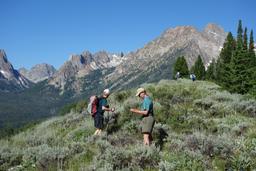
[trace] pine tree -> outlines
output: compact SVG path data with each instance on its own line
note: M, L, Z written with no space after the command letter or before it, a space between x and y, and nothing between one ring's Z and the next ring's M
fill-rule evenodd
M247 31L247 27L245 27L243 38L243 46L244 50L246 50L247 52L248 48L248 42Z
M249 80L250 78L250 74L248 73L248 69L249 61L248 54L246 50L244 50L244 46L242 24L241 20L239 20L238 30L237 35L237 39L236 48L233 54L230 65L230 78L229 76L230 84L230 89L228 89L232 92L238 92L236 93L244 94L248 92L250 88Z
M252 66L256 66L256 57L255 53L254 49L255 51L254 45L253 30L251 30L250 35L249 48L248 52L249 50L249 55L251 59L252 63L251 62Z
M200 55L199 55L193 67L192 67L194 72L193 72L198 80L204 80L205 78L206 73L205 69L204 64Z
M214 58L207 69L206 74L206 79L208 80L212 80L210 81L216 80L216 63Z
M216 64L216 79L217 83L227 89L231 88L230 87L230 64L235 48L236 44L232 34L233 33L229 32L225 41L219 57Z
M177 72L180 72L181 77L185 78L186 77L190 74L189 73L188 66L186 60L184 56L180 57L178 57L174 65L174 69L173 73L175 73L173 74L175 78L175 75Z
M255 97L256 95L256 55L254 50L254 48L255 50L254 45L253 30L251 30L250 34L249 47L248 54L250 58L251 63L249 71L251 75L250 76L250 83L249 83L251 88L250 89L250 93L254 95Z
M243 31L242 24L242 20L239 20L237 34L237 42L240 42L241 43L241 42L243 38ZM239 44L239 46L243 46L241 45L243 44Z

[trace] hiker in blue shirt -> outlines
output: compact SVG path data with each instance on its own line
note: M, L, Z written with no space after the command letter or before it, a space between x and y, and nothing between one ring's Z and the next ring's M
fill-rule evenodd
M190 79L194 82L196 78L195 74L191 73L193 74L190 74Z
M149 96L147 94L145 89L143 88L139 88L137 91L136 96L140 97L141 100L143 100L143 102L140 110L136 109L130 109L131 112L136 113L143 116L143 118L141 124L142 128L142 132L144 139L144 145L150 145L153 139L152 137L152 133L155 121L154 116L153 107L153 103Z
M94 117L94 125L96 129L95 133L93 134L96 135L100 135L102 131L103 127L104 117L104 113L105 111L109 111L114 112L115 110L115 108L109 108L108 101L107 103L107 98L108 98L110 94L110 90L109 89L105 89L103 92L103 94L98 100L97 111Z

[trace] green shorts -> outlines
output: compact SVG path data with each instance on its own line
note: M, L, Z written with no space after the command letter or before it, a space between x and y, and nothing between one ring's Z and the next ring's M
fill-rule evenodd
M152 133L155 121L154 117L150 115L151 116L144 117L142 120L141 124L142 128L142 132L143 134L146 133L150 133L150 134Z

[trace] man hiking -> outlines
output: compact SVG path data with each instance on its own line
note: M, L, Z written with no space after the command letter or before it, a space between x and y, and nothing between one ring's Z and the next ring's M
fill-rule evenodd
M194 82L196 78L195 74L191 73L193 74L190 74L190 79Z
M149 96L147 94L145 89L143 88L139 88L137 91L136 96L138 96L143 101L141 105L141 109L140 110L136 109L130 109L130 111L137 114L142 115L143 118L141 124L142 128L142 132L144 139L144 145L150 145L153 139L152 137L152 133L155 121L154 117L153 108L153 103Z
M177 80L181 77L180 72L177 72L175 76L176 80Z
M109 89L105 89L103 92L102 96L98 98L97 111L94 117L94 125L96 129L95 133L93 134L96 135L100 135L102 131L103 127L104 117L104 113L105 111L109 111L114 112L115 110L115 108L109 108L108 101L107 103L107 98L108 98L110 94L110 90Z

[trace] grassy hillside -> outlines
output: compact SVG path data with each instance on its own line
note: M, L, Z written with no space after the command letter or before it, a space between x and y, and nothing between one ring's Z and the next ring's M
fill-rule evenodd
M117 108L117 114L106 113L106 127L103 136L99 137L92 136L94 130L92 117L73 111L63 116L52 118L16 135L4 140L0 140L0 170L5 170L12 168L11 170L112 170L227 170L251 170L256 169L256 101L244 96L238 95L234 95L222 90L215 84L207 82L184 80L178 81L162 81L157 84L147 84L145 86L151 96L154 100L155 114L157 122L153 131L154 143L151 147L146 147L142 145L142 138L139 125L141 118L129 112L130 107L135 107L139 105L139 100L134 96L135 90L130 90L113 93L108 102Z

